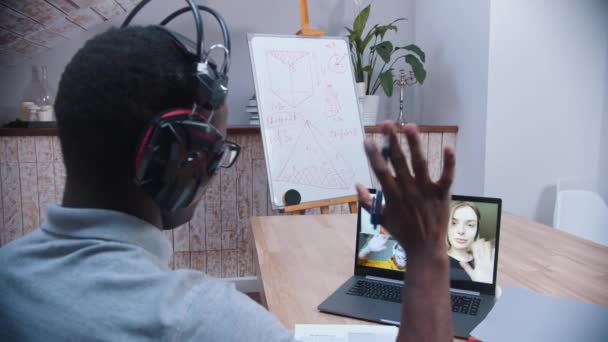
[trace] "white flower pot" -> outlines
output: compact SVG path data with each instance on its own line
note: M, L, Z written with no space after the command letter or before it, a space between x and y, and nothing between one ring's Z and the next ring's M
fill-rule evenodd
M358 98L362 98L366 96L366 83L364 82L360 82L356 83L356 94Z
M367 95L360 99L360 109L362 117L362 122L364 126L376 125L379 107L379 95Z

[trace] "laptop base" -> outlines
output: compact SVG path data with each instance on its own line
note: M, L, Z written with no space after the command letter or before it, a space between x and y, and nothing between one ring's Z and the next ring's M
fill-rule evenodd
M397 303L347 294L348 291L358 280L367 279L362 276L353 276L317 307L319 311L337 315L350 317L384 324L399 325L401 314L401 304ZM394 285L394 283L389 284Z

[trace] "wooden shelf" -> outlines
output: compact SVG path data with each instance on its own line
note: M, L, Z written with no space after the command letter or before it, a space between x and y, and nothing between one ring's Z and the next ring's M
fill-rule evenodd
M57 136L57 128L0 128L0 136ZM418 127L420 132L427 133L434 133L438 132L449 133L458 133L458 126L431 126L423 125ZM257 133L261 130L259 126L240 125L228 126L228 134L246 134ZM380 124L375 126L365 126L365 133L381 133L381 128Z

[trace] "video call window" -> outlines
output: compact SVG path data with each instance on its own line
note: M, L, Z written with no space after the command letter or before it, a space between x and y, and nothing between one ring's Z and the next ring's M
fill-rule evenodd
M450 258L451 280L466 280L492 284L494 276L495 244L497 227L498 205L490 203L464 202L458 202L452 201L448 226L447 243L447 253Z
M498 205L489 203L481 203L452 201L446 242L447 251L450 261L451 280L471 281L492 284L494 276L495 245L498 211ZM370 224L370 214L363 210L361 214L361 228L357 256L357 265L399 271L407 271L407 253L390 235L384 227L380 226L376 229Z

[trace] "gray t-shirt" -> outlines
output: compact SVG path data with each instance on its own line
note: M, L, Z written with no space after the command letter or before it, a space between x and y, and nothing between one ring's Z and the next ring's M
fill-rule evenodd
M235 289L234 285L193 270L172 271L167 267L171 247L159 229L135 217L120 212L95 209L76 209L50 205L46 222L37 230L0 248L0 341L292 341L293 334L265 309Z

